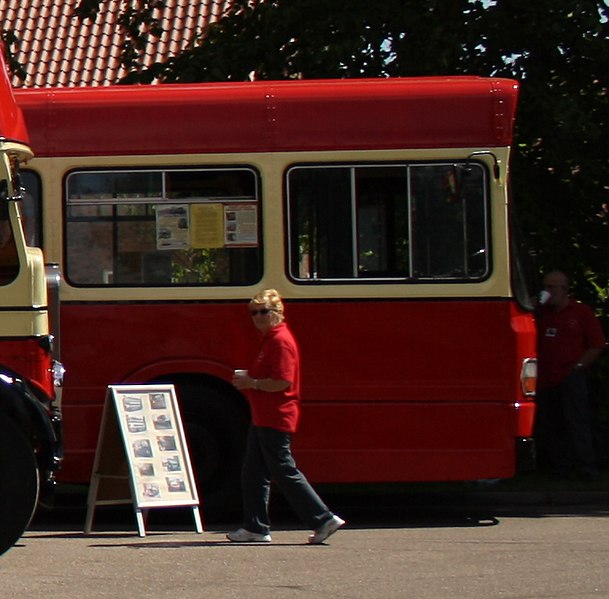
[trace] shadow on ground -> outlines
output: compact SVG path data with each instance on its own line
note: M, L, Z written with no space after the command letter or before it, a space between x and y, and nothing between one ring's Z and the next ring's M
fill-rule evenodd
M317 490L331 509L346 519L351 527L468 527L497 525L501 517L518 516L540 517L559 514L579 514L609 516L609 468L604 468L597 480L588 482L577 480L555 480L538 472L522 473L510 480L480 481L461 483L416 483L357 485L316 485ZM39 510L29 529L34 530L84 526L87 509L87 486L59 485L54 508ZM96 507L94 517L94 530L111 530L136 528L132 505ZM190 530L193 526L192 510L184 508L164 508L150 510L146 530L170 528ZM293 512L279 493L272 495L271 512L274 527L301 527ZM202 508L205 529L210 530L223 530L239 524L240 513L215 514L207 516L203 501Z

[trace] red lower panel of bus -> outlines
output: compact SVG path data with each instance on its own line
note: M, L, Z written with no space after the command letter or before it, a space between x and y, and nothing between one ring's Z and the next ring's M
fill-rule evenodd
M312 434L294 437L294 446L303 470L318 482L336 482L430 481L469 480L487 478L507 478L515 473L515 460L513 424L515 417L512 407L498 403L479 404L456 402L437 405L418 404L400 405L382 403L371 406L352 405L338 406L308 406L303 416L302 429Z
M29 337L31 338L2 339L0 346L0 364L9 368L14 371L31 384L36 385L45 392L49 399L54 396L54 390L51 372L51 357L49 349L44 346L40 339Z
M294 445L300 464L311 480L321 482L463 480L512 476L515 466L515 437L532 435L532 410L521 393L519 376L523 358L535 356L534 326L530 315L521 313L510 301L391 301L287 302L287 318L301 346L303 417ZM86 482L90 477L106 386L111 384L143 382L175 373L204 374L228 385L233 368L247 368L256 349L257 337L244 303L147 303L63 305L62 314L62 357L67 370L64 404L66 458L62 479Z

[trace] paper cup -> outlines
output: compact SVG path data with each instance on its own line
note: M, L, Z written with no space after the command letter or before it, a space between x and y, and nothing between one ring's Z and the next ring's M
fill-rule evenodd
M546 290L542 290L539 294L539 305L543 305L547 302L550 297L550 293Z

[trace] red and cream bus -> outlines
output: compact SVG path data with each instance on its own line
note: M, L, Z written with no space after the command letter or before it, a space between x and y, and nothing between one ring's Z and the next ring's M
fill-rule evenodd
M411 79L267 82L18 90L17 99L24 112L36 154L24 176L31 206L42 208L31 220L30 234L62 269L61 318L62 359L70 375L64 388L65 454L63 481L89 481L107 384L159 382L175 383L206 507L235 499L248 416L246 399L229 384L233 369L247 367L258 342L245 303L258 289L274 287L286 298L287 316L301 347L303 417L293 445L302 469L313 482L448 481L513 477L518 453L531 447L536 369L533 319L511 239L508 173L518 86L513 80L467 77Z

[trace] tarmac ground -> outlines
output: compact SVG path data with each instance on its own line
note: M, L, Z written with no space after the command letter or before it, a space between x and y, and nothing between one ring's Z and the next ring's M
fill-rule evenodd
M57 510L40 514L18 544L0 558L3 593L15 599L46 597L103 599L146 595L155 599L248 598L287 599L321 597L332 599L368 599L375 596L390 599L537 599L545 597L609 598L609 572L606 567L608 553L609 493L602 480L584 484L577 481L547 481L537 475L526 480L476 482L465 485L382 485L319 489L326 502L347 520L347 525L321 546L308 545L306 532L279 497L273 497L273 541L269 544L236 544L226 541L225 533L238 525L238 520L205 523L205 531L196 533L189 509L151 510L144 538L138 536L133 510L129 507L100 507L91 534L84 534L83 494L76 489L62 489Z

